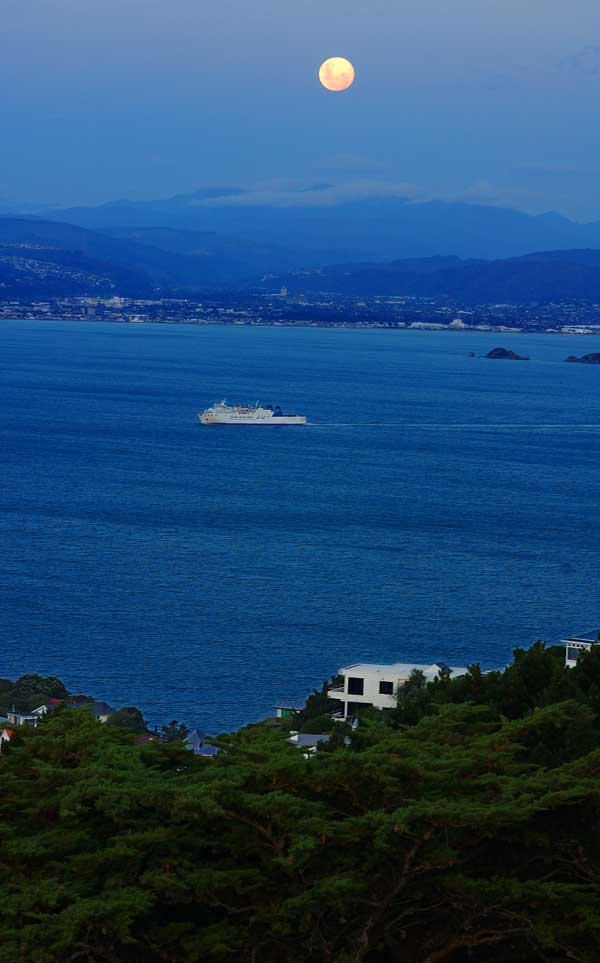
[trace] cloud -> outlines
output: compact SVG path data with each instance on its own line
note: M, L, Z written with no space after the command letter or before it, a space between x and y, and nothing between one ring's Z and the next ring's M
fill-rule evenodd
M476 180L458 192L434 191L424 186L393 179L358 178L337 184L283 179L262 182L234 193L226 189L206 191L187 200L194 207L221 207L325 208L350 203L354 201L396 199L413 204L432 202L460 203L516 209L533 213L540 213L548 209L547 197L541 192L518 186L502 187L484 178ZM515 170L533 177L541 177L545 175L570 173L569 169L541 163L523 163Z
M566 57L558 63L558 70L575 78L596 78L600 77L600 46L592 45L587 45L576 52Z
M192 200L192 204L202 206L228 206L244 207L261 206L284 207L326 207L355 201L379 198L401 198L407 200L417 199L423 194L414 184L399 182L390 183L385 181L361 179L336 185L327 184L284 186L260 186L235 196L222 196Z

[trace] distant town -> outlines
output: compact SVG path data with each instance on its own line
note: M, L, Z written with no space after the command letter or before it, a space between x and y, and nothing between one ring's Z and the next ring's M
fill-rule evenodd
M154 299L115 296L105 297L60 297L43 300L16 299L0 301L0 318L11 319L93 321L136 323L249 325L336 327L508 332L529 332L591 335L600 334L600 304L585 299L533 304L483 304L469 307L447 300L402 296L351 297L338 294L289 294L285 287L275 293L251 291L211 292L199 298L158 297Z

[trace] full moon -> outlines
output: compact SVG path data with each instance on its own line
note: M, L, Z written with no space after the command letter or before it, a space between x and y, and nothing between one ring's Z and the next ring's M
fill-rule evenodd
M322 85L327 89L331 91L338 92L348 89L352 84L355 78L355 71L351 62L345 58L341 57L332 57L323 62L319 70L319 79Z

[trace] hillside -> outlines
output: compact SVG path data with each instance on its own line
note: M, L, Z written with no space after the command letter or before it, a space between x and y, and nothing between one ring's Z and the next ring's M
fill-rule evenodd
M232 283L254 277L260 273L293 269L300 264L317 265L314 259L305 260L299 252L288 249L280 245L249 241L217 234L213 231L202 231L164 227L110 227L102 229L102 234L121 240L130 241L183 257L193 279L199 277L203 282Z
M454 299L463 303L528 303L581 298L600 299L600 250L579 250L542 252L514 258L491 261L450 258L405 259L383 264L340 265L282 275L264 282L272 287L284 284L291 293L327 292L350 296L409 296Z
M37 726L18 725L0 754L3 897L0 936L0 963L282 963L590 963L599 959L597 826L600 788L600 652L585 653L574 668L565 668L563 651L537 643L529 650L515 649L512 665L486 674L475 664L460 678L445 674L429 685L417 669L398 690L397 708L380 711L364 706L355 728L319 714L328 698L315 692L302 713L219 736L211 758L192 753L170 733L170 741L140 738L125 722L100 724L87 707L50 709ZM314 753L289 743L289 726L302 724L305 733L321 733L328 726Z
M325 292L343 296L410 296L454 300L464 303L532 303L568 299L600 299L600 249L555 250L496 260L462 259L456 256L398 259L385 263L367 262L316 267L302 260L300 252L257 242L246 242L212 233L170 228L108 228L101 232L65 223L38 219L0 217L0 295L3 299L116 294L142 297L192 294L216 288L273 290L285 285L291 293Z
M28 218L0 217L0 293L3 298L34 298L114 293L142 296L174 292L196 291L221 285L229 285L254 276L268 269L284 270L293 265L290 259L269 249L232 242L190 232L117 230L105 234L62 222Z

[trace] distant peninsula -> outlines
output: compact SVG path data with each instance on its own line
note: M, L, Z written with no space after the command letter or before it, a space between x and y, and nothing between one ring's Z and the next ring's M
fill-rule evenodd
M494 349L493 349L484 356L486 358L511 360L520 361L529 361L530 359L528 356L520 355L509 349L499 347Z
M568 356L565 360L568 362L588 364L600 364L600 352L592 352L594 353L589 353L580 357L577 357L573 355Z

